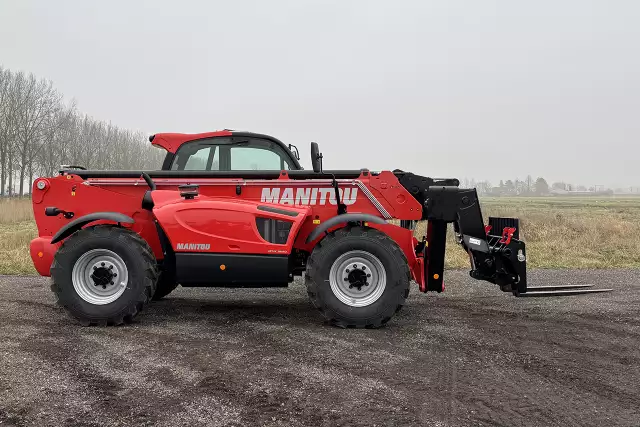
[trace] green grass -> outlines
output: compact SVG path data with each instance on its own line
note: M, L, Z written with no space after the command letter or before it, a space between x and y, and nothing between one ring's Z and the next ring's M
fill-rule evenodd
M521 218L521 236L527 244L528 266L544 268L603 268L640 267L640 197L632 198L551 198L490 198L481 200L484 216L513 216ZM450 250L447 254L447 265L451 267L465 267L469 264L466 254L459 250Z
M521 218L521 235L527 243L528 266L542 268L603 268L640 267L640 197L634 198L490 198L481 200L484 216L515 216ZM35 274L29 252L29 242L38 234L32 218L31 202L26 199L0 200L0 274ZM470 263L465 252L455 244L451 233L447 252L446 263L449 268L467 268ZM424 233L424 226L420 225L417 231Z
M36 274L29 253L29 244L32 239L37 236L37 231L33 217L31 202L29 199L0 199L0 274Z

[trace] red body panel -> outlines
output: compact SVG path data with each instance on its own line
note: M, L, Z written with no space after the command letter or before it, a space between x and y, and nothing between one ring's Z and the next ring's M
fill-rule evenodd
M157 190L152 192L154 207L152 212L142 208L142 199L148 187L143 179L105 178L84 180L75 174L37 179L33 187L33 209L40 236L31 243L31 256L40 275L48 276L53 257L59 245L50 245L51 237L72 220L59 215L55 217L44 216L45 208L51 206L74 213L74 219L91 213L105 211L118 212L132 217L135 221L129 227L141 235L149 244L158 260L164 257L155 223L156 218L175 251L251 254L289 254L295 249L310 252L320 239L307 243L306 239L313 230L325 221L337 215L337 205L331 179L291 179L286 171L282 171L278 179L207 178L154 178ZM377 174L362 172L357 179L338 179L342 202L346 205L349 213L367 213L384 219L419 220L422 215L422 206L401 184L392 172L384 171ZM411 231L392 224L368 224L388 234L399 245L406 257L414 279L423 283L421 258L416 256L414 249L416 242ZM256 226L256 217L290 221L292 225L287 242L283 244L271 243L262 238ZM199 134L156 134L152 143L174 153L181 144L196 139L233 135L229 130ZM192 200L185 200L178 191L178 185L199 184L199 196ZM275 204L281 205L282 209L298 213L294 216L258 208ZM184 250L183 244L196 244ZM44 189L38 189L39 182L44 182Z
M175 153L180 146L181 145L186 142L200 139L217 137L222 136L232 136L232 131L223 130L219 131L195 134L171 133L160 133L155 135L152 142L153 145L164 149L171 153Z
M201 196L191 200L184 200L177 191L153 191L154 206L153 212L168 238L175 252L199 252L261 254L290 254L295 238L301 225L310 215L311 211L310 207L296 206L286 207L287 212L297 213L295 217L286 214L270 212L258 209L263 203L251 201ZM292 226L286 244L274 244L263 239L256 226L257 217L268 218L290 222ZM195 247L179 247L178 243L190 242L196 245Z

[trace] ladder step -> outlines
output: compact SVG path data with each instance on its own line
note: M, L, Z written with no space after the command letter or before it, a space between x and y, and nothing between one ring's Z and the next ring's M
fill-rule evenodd
M529 291L525 293L520 293L516 296L521 297L541 297L560 296L575 295L591 293L596 293L609 292L614 290L610 288L605 289L580 289L564 290L542 291Z
M549 291L554 290L573 289L586 288L593 287L593 284L583 284L579 285L561 285L539 286L535 286L527 287L527 291Z

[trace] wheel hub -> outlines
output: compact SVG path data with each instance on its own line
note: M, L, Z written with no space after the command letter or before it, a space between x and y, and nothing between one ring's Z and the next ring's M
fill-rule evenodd
M355 263L357 264L353 264L352 268L345 271L348 275L345 277L345 281L349 281L349 289L355 288L359 291L361 291L363 286L368 286L369 284L367 280L372 275L366 272L366 266L363 264L359 264Z
M360 250L354 250L340 255L334 262L331 267L329 280L331 288L335 296L342 302L347 305L354 307L363 307L372 304L379 299L383 293L386 286L386 273L382 262L374 255L368 252Z
M116 301L124 292L128 283L128 272L127 267L123 259L116 253L110 250L104 249L94 249L88 251L78 258L74 265L72 272L72 281L74 288L79 296L85 301L97 305L104 305Z
M94 286L100 286L105 290L107 286L114 285L114 280L117 276L117 268L114 272L114 265L111 263L101 262L93 265L93 273L89 276L93 281Z

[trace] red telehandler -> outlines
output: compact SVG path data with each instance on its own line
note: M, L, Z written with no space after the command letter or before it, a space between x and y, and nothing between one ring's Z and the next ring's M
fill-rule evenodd
M267 135L226 130L200 134L155 134L149 141L167 152L161 171L91 171L78 166L63 167L58 176L38 178L33 184L33 205L39 236L31 242L30 252L38 273L53 278L51 287L61 305L84 325L116 325L131 321L148 301L166 296L177 286L284 287L303 274L311 301L331 324L343 327L381 327L404 305L412 279L421 292L442 292L447 225L452 222L458 242L469 255L472 277L497 284L501 290L519 296L585 293L584 287L527 288L525 243L519 239L518 219L493 217L485 227L475 189L461 189L457 179L434 179L403 171L323 170L317 143L311 143L312 172L300 167L298 149ZM417 222L427 221L426 236L413 237Z

